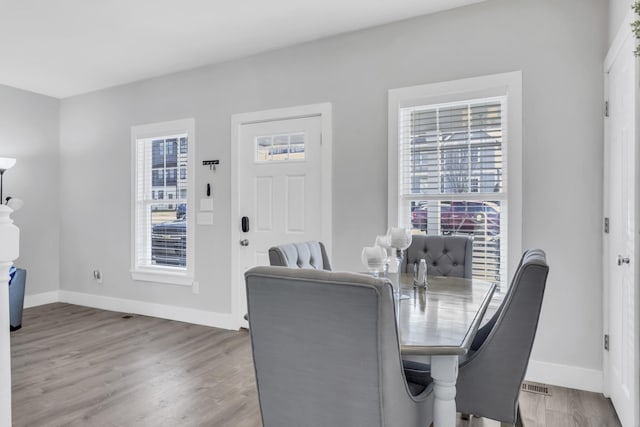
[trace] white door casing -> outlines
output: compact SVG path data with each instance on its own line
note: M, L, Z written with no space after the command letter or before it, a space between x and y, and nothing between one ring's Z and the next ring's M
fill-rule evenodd
M268 248L278 244L320 239L331 253L331 104L313 105L233 115L232 120L232 204L231 209L232 229L231 234L232 256L231 268L232 300L232 316L238 327L248 326L243 318L246 311L244 272L255 265L269 265ZM281 155L277 149L270 150L260 145L264 141L287 140L287 135L296 145L296 151ZM241 218L248 217L249 231L243 233ZM272 158L265 159L264 154Z
M638 410L638 343L638 307L638 253L638 202L636 181L638 177L637 124L637 89L636 59L633 55L634 46L626 21L605 60L605 81L608 116L605 120L604 181L604 216L609 220L609 232L605 232L603 240L604 308L603 330L608 336L609 350L605 350L603 359L604 383L605 394L610 396L622 425L626 427L637 426L640 421Z

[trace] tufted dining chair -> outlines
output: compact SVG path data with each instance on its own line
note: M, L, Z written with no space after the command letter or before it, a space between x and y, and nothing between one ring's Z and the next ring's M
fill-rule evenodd
M419 264L421 259L425 259L427 264L427 270L429 275L440 276L450 276L468 278L472 278L472 249L473 243L472 238L465 236L414 235L410 246L407 250L402 264L401 271L407 273L413 273L415 265Z
M355 273L276 267L255 267L245 273L247 301L250 317L250 336L263 427L337 426L398 427L427 427L433 420L433 384L417 386L406 381L402 370L392 286L388 280Z
M521 384L525 375L538 324L549 269L545 252L539 249L527 250L523 255L516 273L501 305L489 322L478 331L469 351L460 363L456 390L456 404L458 412L500 421L504 425L521 425L518 401ZM429 365L411 361L404 361L405 373L408 380L416 383L431 384Z
M315 269L326 270L332 270L330 261L327 254L326 249L323 243L318 241L306 241L308 242L293 243L270 247L269 252L270 266L279 266L295 268Z
M271 266L276 266L293 268L316 269L331 271L332 270L329 258L323 243L318 241L307 241L305 242L285 244L269 248L269 258ZM244 315L244 319L248 320L248 313Z

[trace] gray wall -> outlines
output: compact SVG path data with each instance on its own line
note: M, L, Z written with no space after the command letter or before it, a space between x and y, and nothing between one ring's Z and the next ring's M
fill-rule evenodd
M630 11L633 0L609 0L609 8L608 35L608 41L610 46L626 16ZM631 31L630 26L627 30Z
M24 207L12 215L15 224L21 228L20 257L15 264L28 270L26 293L30 295L57 290L59 286L59 205L58 201L59 185L59 100L52 98L0 85L0 156L15 157L17 161L14 167L4 174L4 195L17 197L23 199L25 203Z
M600 228L602 204L602 64L607 43L607 3L599 0L492 0L473 6L314 42L234 61L63 100L61 106L61 204L64 208L61 224L61 289L223 312L230 310L229 265L230 227L237 226L238 218L230 218L230 116L235 113L331 101L334 115L333 262L338 269L361 270L360 249L387 228L387 89L517 70L523 70L524 151L524 206L523 240L525 248L540 247L547 251L552 270L533 358L537 360L601 370L601 239ZM132 125L194 116L196 123L197 162L214 157L222 162L216 173L197 165L196 189L203 189L207 181L213 182L215 225L197 227L196 279L200 282L201 296L181 287L133 282L130 277L130 129ZM104 273L104 285L93 284L90 270L100 267Z

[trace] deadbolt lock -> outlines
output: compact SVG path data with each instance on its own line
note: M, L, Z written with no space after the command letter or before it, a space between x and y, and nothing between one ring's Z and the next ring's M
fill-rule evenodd
M618 266L621 266L623 264L630 264L630 259L627 257L623 257L620 255L619 254L617 258L617 262Z

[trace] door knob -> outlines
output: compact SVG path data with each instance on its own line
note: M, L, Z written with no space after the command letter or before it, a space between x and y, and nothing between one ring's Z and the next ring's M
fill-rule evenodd
M619 254L617 258L617 262L618 266L621 266L623 264L630 264L630 259L627 257L623 257L620 255Z
M241 246L245 246L245 247L249 245L249 240L247 239L243 239L239 241Z

